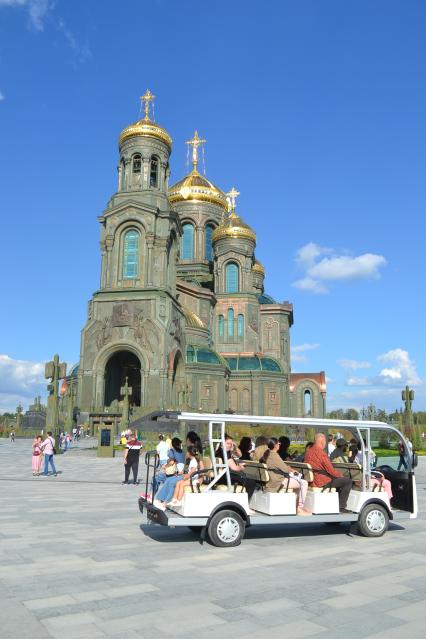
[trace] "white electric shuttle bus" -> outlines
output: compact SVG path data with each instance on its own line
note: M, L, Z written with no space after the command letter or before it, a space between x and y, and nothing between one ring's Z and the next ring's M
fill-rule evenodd
M181 505L163 510L154 506L154 494L149 498L152 477L158 465L158 456L155 451L147 452L145 458L147 469L145 495L139 498L139 508L142 513L146 509L148 521L173 528L185 526L200 533L202 540L207 535L213 545L224 547L239 545L248 526L280 525L285 533L284 524L341 523L357 523L360 533L366 536L379 537L387 531L389 520L398 521L417 518L417 498L414 471L417 456L412 454L403 435L395 427L381 422L220 414L179 413L178 417L190 430L195 428L203 435L203 427L207 426L210 457L203 457L204 469L191 476L191 485L186 488ZM350 432L358 443L364 463L334 463L335 467L354 480L346 507L349 512L340 513L338 495L335 489L329 487L315 488L311 486L315 469L308 464L290 461L291 468L296 468L310 484L305 503L313 515L308 517L297 514L296 494L284 486L279 492L266 492L265 486L269 479L268 470L265 464L244 461L243 475L256 480L256 489L249 500L243 481L235 483L225 459L216 458L214 452L219 444L225 452L225 432L238 424L256 426L256 435L261 434L261 427L279 426L285 429L314 429L318 432ZM379 456L374 469L391 482L393 495L392 504L379 482L372 480L372 443L376 446L390 446L389 455Z

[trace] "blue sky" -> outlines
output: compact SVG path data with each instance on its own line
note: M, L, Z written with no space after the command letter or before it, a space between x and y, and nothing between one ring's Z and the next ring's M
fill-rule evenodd
M76 0L0 0L0 154L1 216L0 411L10 409L43 390L42 363L57 351L70 364L78 361L80 332L86 317L87 302L99 283L99 231L97 219L116 187L117 139L122 128L139 117L139 97L148 86L156 94L156 119L173 136L172 183L186 173L186 141L196 127L206 140L206 173L224 191L235 185L240 192L238 213L257 230L257 255L267 269L266 289L275 299L293 301L295 322L291 335L294 372L326 370L328 378L328 407L361 407L371 402L391 410L401 405L400 390L408 381L416 390L415 410L426 409L425 322L425 120L426 6L423 1L361 0L261 1L123 0L119 3Z

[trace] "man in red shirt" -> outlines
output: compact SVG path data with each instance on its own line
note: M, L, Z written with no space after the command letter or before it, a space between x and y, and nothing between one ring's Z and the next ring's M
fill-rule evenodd
M326 443L326 436L322 433L317 433L315 437L315 444L305 452L304 461L312 466L314 476L313 485L317 487L331 486L336 488L339 493L339 510L343 513L352 511L346 509L347 501L352 485L352 479L343 477L341 473L334 468L329 459L325 451ZM315 471L325 471L324 473Z

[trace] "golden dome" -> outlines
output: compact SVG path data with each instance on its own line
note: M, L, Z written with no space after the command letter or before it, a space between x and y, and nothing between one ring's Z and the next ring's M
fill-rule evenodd
M265 269L262 263L256 259L252 267L252 272L259 273L263 275L265 274Z
M130 125L123 130L120 136L119 141L120 146L128 138L141 136L144 137L149 137L159 139L168 145L171 150L172 139L165 129L164 129L157 124L146 117Z
M143 108L145 113L145 117L130 125L123 130L119 139L119 145L129 138L141 136L159 139L168 145L171 150L172 140L167 131L150 119L150 109L153 109L150 104L154 102L155 97L149 89L147 89L144 95L139 98L144 104Z
M171 203L186 201L206 201L220 206L226 210L227 204L226 195L217 187L204 176L202 176L195 168L190 174L169 188L169 199Z
M185 317L186 325L193 328L205 328L205 326L203 322L199 317L198 315L197 315L188 308L182 305L182 309Z
M227 237L248 239L256 243L256 235L253 229L238 216L236 214L233 210L232 213L226 218L224 222L213 231L212 240L214 242Z

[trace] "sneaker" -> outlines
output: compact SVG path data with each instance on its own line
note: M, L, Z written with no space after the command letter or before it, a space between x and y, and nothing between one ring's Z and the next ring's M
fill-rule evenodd
M155 507L163 511L165 511L166 507L162 502L158 500L154 500L153 504L154 504Z
M348 509L344 508L340 508L339 511L342 514L352 514L352 511Z
M123 480L122 485L127 485L130 483L128 481L124 481Z

